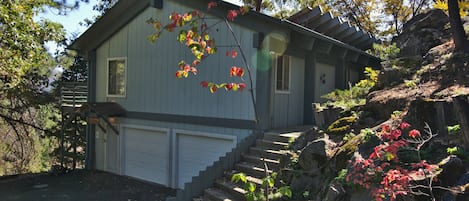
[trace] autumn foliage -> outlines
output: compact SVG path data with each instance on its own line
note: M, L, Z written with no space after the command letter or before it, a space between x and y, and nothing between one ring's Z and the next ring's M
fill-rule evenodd
M407 195L414 192L414 185L419 181L435 180L434 176L438 170L438 166L430 164L420 158L420 150L424 143L428 141L433 135L423 136L419 131L411 128L410 124L404 122L393 126L385 124L381 126L381 130L377 135L381 138L381 143L373 149L372 153L366 158L358 156L349 162L350 166L348 173L346 176L346 181L351 183L371 190L371 195L373 199L378 201L387 200L394 200L401 195ZM415 151L418 155L419 160L416 162L408 162L400 160L398 152L401 150L410 150Z
M196 10L184 13L180 13L174 12L169 16L170 22L164 25L159 20L149 19L147 23L152 24L156 31L154 34L149 36L148 38L151 42L155 42L159 38L163 31L172 32L179 30L177 37L177 41L189 49L194 58L190 63L183 60L179 62L178 69L175 73L175 77L180 79L189 77L190 74L197 75L198 69L203 60L217 52L217 47L214 39L210 37L210 32L212 27L207 24L207 18L205 14L199 11ZM243 77L245 75L245 71L243 67L235 66L231 66L229 77L238 77L242 81L238 83L216 83L208 81L203 81L199 84L203 87L208 88L212 94L222 87L227 91L243 91L246 87ZM237 16L245 14L249 11L249 7L240 7L239 9L233 10L228 10L226 17L226 24L229 21L234 21ZM236 60L238 53L236 49L232 49L226 52L226 56ZM207 4L207 12L218 5L218 3L213 1ZM235 47L241 51L241 47Z

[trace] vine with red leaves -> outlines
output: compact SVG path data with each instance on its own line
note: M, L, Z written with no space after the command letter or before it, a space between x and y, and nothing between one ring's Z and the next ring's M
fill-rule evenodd
M424 136L417 129L411 129L411 125L405 122L401 122L400 124L391 126L386 124L382 125L381 130L377 135L381 138L381 143L375 147L372 153L366 159L358 156L353 160L349 161L350 167L345 179L348 182L371 190L371 195L374 200L379 201L387 200L394 201L400 195L406 196L410 193L417 193L422 194L422 192L417 192L415 184L419 181L426 181L427 185L423 186L431 192L425 195L430 197L434 197L432 191L432 182L436 180L436 176L439 170L439 166L430 164L421 158L420 153L422 146L436 135L432 134L430 129ZM412 163L401 161L398 155L398 151L402 149L416 151L418 158L418 162ZM407 134L404 138L403 133L406 132Z
M174 12L169 16L170 22L164 25L158 19L150 19L146 21L155 28L155 34L148 36L148 40L153 43L160 37L163 31L172 32L179 29L176 40L189 49L191 53L194 57L193 61L188 63L183 60L179 62L178 69L175 74L176 78L180 79L189 77L190 74L197 75L199 66L203 60L217 52L217 46L214 39L210 36L210 32L215 26L221 22L225 23L227 29L231 34L236 44L229 46L234 49L227 51L226 56L235 59L238 57L238 50L240 53L245 67L235 66L231 66L229 76L239 78L240 82L217 83L209 81L203 81L199 84L204 88L208 88L212 94L222 88L228 91L243 91L247 86L244 79L245 71L247 71L249 84L251 89L249 90L254 111L256 126L260 129L258 122L258 114L254 94L252 73L246 56L241 46L240 42L236 36L229 22L234 21L239 15L243 15L249 12L251 8L248 6L242 6L237 9L228 10L226 16L217 22L210 25L207 24L208 17L203 13L197 10L183 13ZM218 2L212 1L207 4L207 11L217 6Z
M149 19L147 23L152 24L156 31L156 32L148 37L151 42L155 42L159 38L163 31L173 32L178 29L177 41L186 46L194 57L193 61L189 63L183 60L179 62L178 69L175 74L176 78L187 78L190 74L197 75L199 64L209 56L215 54L218 49L213 38L210 37L210 31L213 26L219 22L215 23L211 26L207 25L207 18L205 14L199 11L195 10L184 13L178 13L174 12L169 16L170 22L164 25L159 20ZM227 91L243 91L246 87L243 77L245 73L244 67L232 66L230 70L230 77L239 77L242 81L238 83L216 83L208 81L203 81L199 84L203 87L208 88L211 93L215 93L218 89L223 88ZM246 6L243 6L236 10L228 10L226 17L226 21L233 21L239 15L243 15L248 12L250 8ZM226 52L226 56L236 59L238 55L238 51L236 49L232 49ZM219 5L217 2L211 1L207 6L207 11ZM236 43L235 47L242 51L240 45ZM244 61L245 65L248 65L247 61Z

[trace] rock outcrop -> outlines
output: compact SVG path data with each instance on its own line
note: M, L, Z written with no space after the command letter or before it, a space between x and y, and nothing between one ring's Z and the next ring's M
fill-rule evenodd
M426 54L429 49L431 48L449 41L450 38L449 21L448 17L443 10L433 10L416 16L405 24L403 28L402 34L395 38L394 38L393 42L395 42L400 49L400 56L422 56Z

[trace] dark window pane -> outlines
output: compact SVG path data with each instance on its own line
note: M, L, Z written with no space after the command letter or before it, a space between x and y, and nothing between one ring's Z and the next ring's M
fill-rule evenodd
M111 95L118 95L122 96L125 95L125 60L121 59L122 60L110 60L109 63L109 68L108 73L109 71L108 78L108 94Z
M287 56L278 56L276 60L276 90L283 91L288 91L289 89L289 76L290 70L289 61L289 57Z

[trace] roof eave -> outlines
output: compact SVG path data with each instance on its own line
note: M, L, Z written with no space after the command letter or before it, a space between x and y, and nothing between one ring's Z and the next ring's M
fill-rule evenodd
M301 33L304 34L310 35L315 38L323 40L330 42L335 45L339 46L358 53L365 56L372 58L376 60L380 60L380 59L362 50L347 44L338 40L319 33L306 27L300 25L295 23L288 20L284 20L280 21L286 26L290 27L291 29Z
M113 34L119 30L124 26L144 9L150 6L150 0L135 0L129 1L121 0L111 9L107 12L98 20L91 26L82 34L69 45L68 49L76 50L80 52L81 54L85 54L98 46L104 42L107 38L109 36ZM112 20L114 19L120 19L118 20Z

